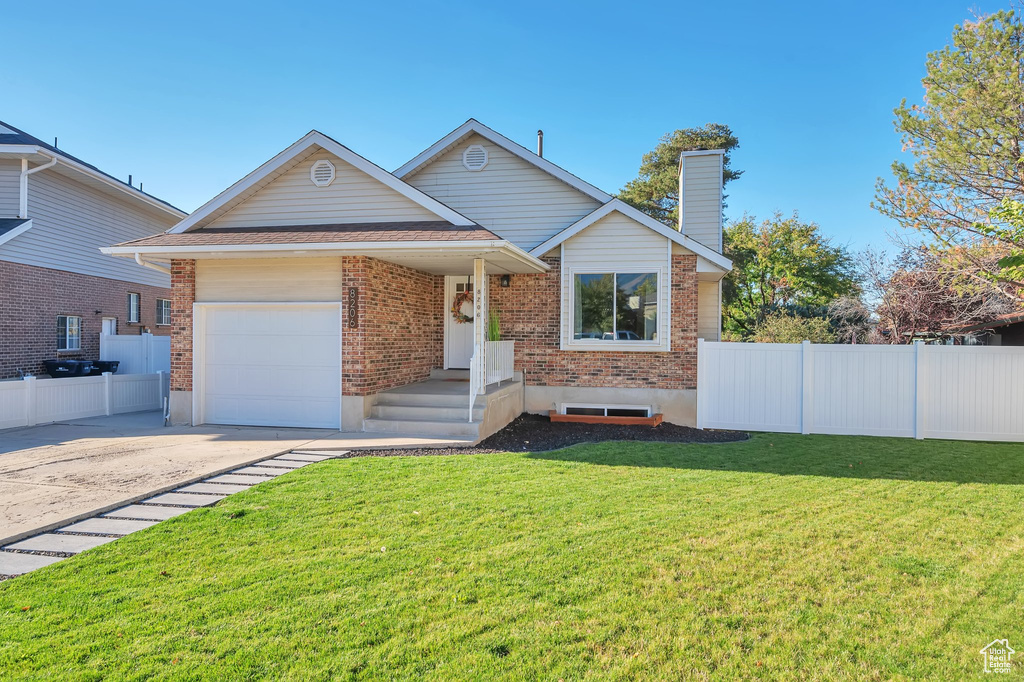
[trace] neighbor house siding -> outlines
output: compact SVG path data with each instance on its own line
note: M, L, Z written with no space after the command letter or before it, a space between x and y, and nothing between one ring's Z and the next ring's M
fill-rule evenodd
M716 281L700 281L698 285L698 336L708 341L720 341L721 312L720 283Z
M562 255L564 259L562 271L561 315L560 324L563 343L569 343L573 338L573 271L597 273L609 272L630 273L657 272L659 280L659 307L658 332L659 340L668 341L671 325L669 310L671 288L668 284L670 269L670 241L665 237L619 213L612 212L577 235L564 242Z
M553 304L558 298L561 287L560 258L544 257L552 269L547 273L532 275L511 275L508 288L500 286L500 277L493 277L489 284L491 309L498 311L502 338L515 341L515 369L523 372L527 386L566 386L570 387L647 388L689 390L696 389L697 361L697 292L696 255L678 255L671 258L672 351L668 352L598 351L561 350L559 335L559 306Z
M474 135L461 142L414 174L403 179L410 184L525 250L531 249L600 206L599 202L564 183L529 163L478 135ZM488 163L482 171L469 171L462 164L462 154L472 144L481 144L488 151Z
M19 214L20 173L21 169L20 160L0 160L0 217L15 217Z
M722 252L722 155L715 154L704 156L682 156L681 190L683 210L683 233L718 252Z
M51 170L45 170L31 176L28 185L28 206L33 225L31 229L0 246L0 260L167 288L170 283L168 275L137 265L131 258L119 258L99 253L99 248L163 232L178 220L169 214L159 215L94 189Z
M15 263L0 261L0 379L18 376L19 372L39 374L44 371L43 361L56 358L98 360L103 317L117 318L118 334L139 334L144 328L157 335L170 334L170 327L156 325L156 298L169 298L169 289ZM60 314L81 317L81 349L76 351L57 351L57 318ZM140 294L140 323L127 323L127 296L128 292Z
M287 301L330 302L343 300L342 268L340 257L316 258L244 259L198 260L196 266L195 300L201 302L276 302Z
M308 157L236 206L211 222L208 226L230 228L241 227L429 220L434 222L442 218L330 153L322 151ZM336 168L336 177L329 186L319 187L313 184L310 178L312 164L321 159L328 159Z

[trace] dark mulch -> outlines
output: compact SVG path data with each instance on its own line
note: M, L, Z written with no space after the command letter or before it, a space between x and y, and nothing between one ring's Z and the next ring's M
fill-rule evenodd
M355 450L344 457L393 456L419 456L465 454L485 454L505 452L538 452L554 450L582 443L594 443L608 441L633 441L687 443L718 443L742 441L750 438L746 432L705 429L701 430L667 423L654 427L634 425L587 424L577 423L553 422L545 415L523 414L501 430L472 447L429 448L390 450Z

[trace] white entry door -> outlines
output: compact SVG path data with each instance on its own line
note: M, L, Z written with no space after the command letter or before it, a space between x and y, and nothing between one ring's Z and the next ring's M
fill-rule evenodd
M101 334L106 335L116 335L117 331L117 318L105 317L102 320L102 325Z
M462 314L472 318L474 312L473 289L473 276L446 276L445 283L445 369L469 369L473 351L473 324L472 319L461 323L455 319L452 308L458 295L468 291L470 297L461 307Z
M202 422L217 424L299 427L340 428L341 371L340 306L336 304L321 305L299 304L235 304L201 306L203 337L200 385Z

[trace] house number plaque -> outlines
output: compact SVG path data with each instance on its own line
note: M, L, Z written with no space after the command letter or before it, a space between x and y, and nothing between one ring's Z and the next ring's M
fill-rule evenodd
M348 287L347 313L348 327L351 328L358 328L358 287Z

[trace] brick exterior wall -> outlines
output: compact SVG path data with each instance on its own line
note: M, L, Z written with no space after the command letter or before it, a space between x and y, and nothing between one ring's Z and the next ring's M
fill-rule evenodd
M156 298L170 298L170 289L4 261L0 261L0 378L16 377L20 372L42 374L44 370L43 361L52 358L98 360L103 317L117 318L118 334L135 334L146 328L155 335L170 334L170 326L156 326ZM81 349L76 351L57 351L57 315L72 315L81 317ZM129 292L140 294L140 322L128 324L127 319L127 296Z
M343 306L342 381L342 395L368 395L426 379L432 368L441 367L443 350L444 277L427 273L373 258L352 256L342 258L343 279L346 296L350 286L358 289L358 328L350 328L348 305Z
M176 260L171 262L172 308L171 370L170 388L173 391L192 391L193 304L195 300L195 281L196 263L194 259Z
M697 366L697 289L696 256L672 256L672 340L670 352L589 351L560 351L560 258L544 259L553 268L545 274L511 276L509 288L501 288L499 277L492 277L489 283L491 308L498 310L503 339L515 341L515 369L523 371L526 385L682 389L695 389Z

